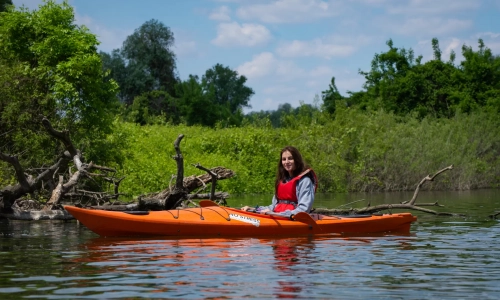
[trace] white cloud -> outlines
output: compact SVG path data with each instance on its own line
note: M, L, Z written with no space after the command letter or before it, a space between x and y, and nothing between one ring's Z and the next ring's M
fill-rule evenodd
M180 28L172 28L175 40L173 47L175 53L177 57L201 57L201 50L200 52L201 47L198 47L198 44L193 36L192 32L188 30L184 30Z
M319 39L315 39L311 41L301 41L295 40L291 42L284 43L277 48L276 52L280 55L286 57L307 57L314 56L329 59L333 57L340 56L347 56L353 53L357 49L350 45L344 45L333 43L326 43Z
M231 19L230 14L231 10L226 6L222 6L212 11L214 12L212 12L209 17L212 20L224 22L230 21Z
M288 81L292 80L296 78L300 78L304 72L304 70L297 66L293 61L283 60L278 60L278 63L276 69L276 75L279 77L275 78L279 81Z
M354 91L354 92L362 90L363 85L365 82L365 78L358 74L356 75L352 75L348 77L336 77L335 83L340 93L346 96L347 96L347 91ZM324 89L324 90L328 90L328 85L326 85ZM329 81L328 84L330 83Z
M174 51L177 57L187 56L191 54L197 53L197 44L195 41L183 40L176 40L174 46L176 50L177 51Z
M398 24L390 23L392 24L384 24L388 29L393 28L396 33L409 36L417 36L442 35L449 34L453 32L459 32L466 29L472 27L473 23L471 20L448 19L434 18L410 18Z
M237 10L237 15L243 19L256 19L268 23L285 23L308 22L315 21L320 18L324 18L334 16L340 14L342 2L335 1L337 2L329 1L331 2L316 0L279 0L264 4L254 4L241 7Z
M264 52L254 56L252 61L247 62L237 67L238 74L245 75L247 78L252 79L266 76L272 73L278 63L277 59L276 59L272 53L268 52Z
M461 41L457 38L452 38L451 41L448 42L446 46L445 44L444 50L441 57L442 60L447 61L449 58L452 51L456 54L454 55L460 54L462 45Z
M127 37L133 33L133 30L114 29L110 29L96 22L91 18L87 16L81 15L75 12L75 23L80 25L84 25L94 34L95 34L100 42L99 49L105 52L109 52L115 49L120 48Z
M397 1L392 3L398 3L395 5L388 5L387 12L391 14L420 15L431 15L446 14L459 11L470 12L468 11L478 9L481 5L481 1L473 0L438 0L440 1L432 0L413 0L409 1Z
M297 91L297 88L293 85L285 85L282 84L278 85L272 85L267 87L263 89L263 94L268 95L276 95L291 94Z
M331 78L334 72L333 69L327 66L319 66L309 71L309 76L314 77L324 77Z
M281 82L289 81L299 77L305 72L291 61L277 59L271 52L263 52L253 57L251 61L244 63L237 68L238 73L246 76L250 80L255 80L270 76L276 81Z
M477 38L490 38L495 39L500 38L500 33L486 32L484 32L476 34Z
M217 37L211 42L218 46L255 46L264 44L271 39L271 34L269 30L264 26L257 24L244 24L240 25L236 22L229 23L222 23L218 25L217 33Z

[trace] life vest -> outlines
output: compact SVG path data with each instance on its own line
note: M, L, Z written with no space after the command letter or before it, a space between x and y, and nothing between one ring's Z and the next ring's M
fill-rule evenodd
M273 211L278 213L283 212L287 210L294 210L298 204L298 200L296 192L296 186L299 180L304 176L309 176L311 179L315 187L314 192L316 192L317 184L317 177L312 169L308 169L303 172L297 176L286 182L280 182L278 185L276 199L277 197L277 205L275 206Z

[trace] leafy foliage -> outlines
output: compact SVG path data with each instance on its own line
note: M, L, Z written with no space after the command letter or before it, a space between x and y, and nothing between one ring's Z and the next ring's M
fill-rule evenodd
M202 85L205 91L211 95L212 101L215 105L226 107L230 114L235 114L243 108L246 107L251 107L249 104L250 97L254 94L253 90L245 85L246 77L241 75L227 67L225 67L220 64L216 64L213 68L209 69L202 78Z
M421 118L428 116L451 118L457 111L470 112L485 106L498 110L499 81L500 73L500 58L493 56L491 50L487 48L482 40L478 41L479 47L478 51L474 51L471 47L464 45L461 50L465 59L457 67L454 63L456 54L452 51L448 62L442 62L438 39L432 39L434 58L422 65L421 61L422 57L414 58L413 50L399 49L393 46L392 40L388 40L389 51L375 55L369 72L359 71L365 78L364 91L350 92L350 97L345 101L365 110L370 109L374 110L381 109L403 116L409 113L416 113ZM330 98L324 98L324 107L332 111ZM331 87L324 94L328 95L335 91Z
M0 12L3 12L7 10L7 8L9 5L13 5L12 0L0 0Z
M220 118L222 113L227 112L223 107L221 110L220 106L216 105L210 101L210 98L204 90L198 76L190 75L188 80L181 82L176 87L176 92L179 97L179 103L181 103L182 114L184 117L187 125L200 125L213 127Z
M343 99L336 86L335 81L335 77L332 77L330 85L328 90L322 92L323 105L323 109L327 112L331 114L334 114L336 109L337 103Z
M89 158L101 164L118 163L119 174L127 176L120 187L130 198L169 187L176 172L173 143L180 132L185 135L181 146L185 162L185 175L201 174L192 164L199 163L207 167L223 166L236 172L235 178L219 182L219 189L234 193L271 193L280 149L287 145L296 146L319 176L319 192L380 191L412 190L427 173L454 163L455 169L427 188L434 189L464 189L498 187L500 183L500 58L492 53L480 39L477 52L465 44L461 50L465 60L456 65L454 52L444 63L437 38L432 41L434 59L425 63L410 50L395 47L390 39L387 43L389 51L375 55L369 72L359 71L365 78L364 91L350 92L348 98L340 95L333 77L327 90L321 94L323 106L303 104L294 109L289 103L281 104L276 111L263 111L243 116L242 109L249 106L254 91L246 85L246 78L218 63L200 77L191 74L186 81L178 80L173 50L174 37L169 28L155 20L148 21L127 38L122 48L97 55L97 38L84 27L74 24L74 12L68 4L48 1L34 11L10 8L0 17L0 131L2 152L21 153L24 164L40 165L52 159L60 150L40 128L40 115L48 116L55 127L69 129L73 139ZM13 178L4 163L0 161L0 184L11 182ZM125 119L114 117L118 107L118 98L124 103Z
M128 36L122 46L121 53L127 62L128 74L132 76L126 80L126 84L123 86L127 92L125 103L130 104L134 97L154 90L164 90L174 97L175 85L179 80L177 75L176 66L175 55L172 50L174 42L174 36L172 30L157 20L153 19L144 23L140 28L136 29L132 35Z
M115 49L110 54L101 52L104 70L109 70L109 76L117 81L120 87L119 97L126 106L125 120L136 122L143 125L160 121L174 123L185 122L190 125L201 125L210 127L240 125L243 118L242 108L250 107L249 102L254 91L245 85L247 79L229 68L219 64L208 70L200 79L197 75L190 75L188 79L181 82L177 75L175 59L175 55L171 49L174 43L174 37L169 28L156 20L151 20L145 23L126 39L121 49Z
M295 109L288 103L278 105L278 110L272 111L251 112L246 115L243 124L251 124L262 127L266 127L268 122L275 128L286 127L292 127L304 122L309 123L317 120L320 110L316 107L310 104L301 103L301 105Z
M425 187L429 189L469 189L498 187L500 183L500 120L495 112L484 110L469 114L459 113L448 119L428 117L421 120L415 116L400 117L383 111L366 112L340 106L333 120L323 113L311 120L303 119L292 126L284 128L273 128L268 122L266 126L248 124L241 127L211 129L198 126L167 126L161 125L137 126L126 123L121 124L120 132L132 138L133 142L127 150L128 155L122 171L127 176L121 187L132 197L144 193L162 190L170 185L171 176L176 174L176 163L171 157L176 153L172 145L178 134L183 133L185 137L181 145L185 163L185 176L204 173L191 165L199 162L206 167L224 166L235 171L237 177L218 182L218 189L238 194L272 193L279 152L285 145L294 145L301 151L307 163L313 167L319 178L319 192L362 192L414 190L419 181L427 174L452 164L455 166L453 171L442 175L441 179Z
M41 125L41 116L47 116L56 128L64 128L70 130L73 139L80 147L85 149L88 158L93 159L100 157L102 162L108 159L101 151L110 150L106 135L111 132L113 119L117 108L116 90L117 86L115 82L106 78L102 68L102 63L97 51L98 42L95 35L91 34L86 27L75 25L73 9L65 2L57 4L53 1L46 1L38 10L30 11L26 8L13 9L3 14L0 20L0 71L0 123L4 152L13 153L24 153L23 158L26 163L40 165L58 152L52 142L43 132Z

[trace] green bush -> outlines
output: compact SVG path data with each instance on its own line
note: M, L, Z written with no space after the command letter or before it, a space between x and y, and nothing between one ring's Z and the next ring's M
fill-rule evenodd
M205 173L191 165L198 163L208 168L223 166L236 172L235 178L219 181L217 190L223 190L235 194L272 193L276 167L279 161L279 152L285 145L293 145L301 151L307 163L311 165L319 177L319 192L344 192L357 191L361 192L414 190L422 178L452 164L455 168L439 176L436 181L423 186L428 189L473 189L499 186L500 170L500 148L499 119L495 112L479 111L473 114L458 114L450 119L423 118L410 115L405 118L381 111L367 113L347 108L338 108L335 119L328 120L323 116L284 128L274 128L264 122L262 126L246 125L242 127L212 129L198 126L179 126L161 125L140 126L128 123L118 123L116 133L128 138L129 142L123 167L119 171L126 176L120 189L132 198L141 194L163 190L173 183L172 176L176 174L176 163L171 157L176 154L173 144L179 134L185 134L180 146L184 158L185 176Z

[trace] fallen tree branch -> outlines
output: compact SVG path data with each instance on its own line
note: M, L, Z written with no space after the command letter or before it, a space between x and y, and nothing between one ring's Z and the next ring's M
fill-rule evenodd
M215 200L215 192L216 184L218 177L218 175L212 171L202 166L198 163L194 165L192 165L199 169L206 171L211 177L211 183L212 183L211 187L211 191L209 199L211 200Z
M417 186L412 198L410 201L405 201L399 204L386 204L373 206L369 203L366 207L357 209L352 208L344 209L333 209L317 208L313 211L316 213L328 215L340 215L363 214L375 214L387 210L391 211L394 209L402 209L419 211L440 216L463 216L463 214L459 214L446 212L438 212L433 210L422 208L422 206L432 206L445 207L437 202L431 203L416 204L416 200L421 187L426 181L433 181L435 177L448 170L452 170L454 165L451 165L438 171L432 176L428 175L422 179ZM340 206L342 207L364 200L358 200L344 205Z
M9 214L15 213L14 209L21 210L27 208L26 206L20 207L12 205L27 194L35 194L35 192L46 191L51 195L49 200L42 209L46 213L51 210L56 209L61 209L60 203L63 197L76 187L83 177L89 178L98 177L103 181L114 184L114 194L108 196L104 196L104 191L101 199L113 199L118 200L118 188L119 184L124 177L117 180L105 173L113 172L116 173L114 169L107 167L96 165L92 163L85 164L81 151L74 146L71 140L69 131L65 130L61 131L55 130L48 119L44 117L42 120L42 125L49 134L64 145L64 149L60 156L54 164L47 168L37 168L29 169L29 172L42 172L36 176L28 175L21 165L17 156L13 156L0 152L0 160L7 162L14 168L17 181L16 185L4 187L0 192L0 211ZM73 173L69 167L71 160L77 170ZM91 173L90 170L97 170L104 173ZM69 177L65 184L65 177ZM58 177L58 183L55 182ZM49 187L48 191L45 187Z
M496 212L496 213L489 215L489 218L497 219L496 218L499 214L500 216L500 212Z
M435 173L432 177L429 175L428 175L424 178L421 181L417 186L413 196L411 200L410 200L408 204L410 205L414 205L421 186L427 181L433 181L435 177L448 170L452 170L453 169L453 165L451 165Z
M463 214L459 214L446 212L439 212L432 210L426 209L419 206L406 204L384 204L375 206L362 208L358 209L330 209L318 208L314 210L315 213L329 215L344 215L367 214L375 214L385 210L391 211L394 209L403 209L419 211L435 215L442 216L463 216Z

